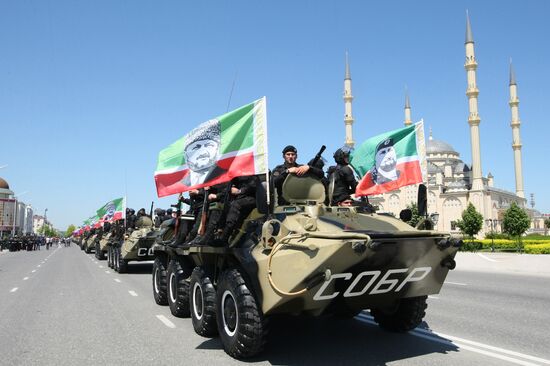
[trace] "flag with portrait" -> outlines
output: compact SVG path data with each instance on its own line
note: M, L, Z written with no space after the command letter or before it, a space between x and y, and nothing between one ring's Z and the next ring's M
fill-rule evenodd
M201 124L167 147L160 151L154 176L157 189L157 195L161 197L230 181L233 177L262 174L268 171L267 149L266 97L260 99Z

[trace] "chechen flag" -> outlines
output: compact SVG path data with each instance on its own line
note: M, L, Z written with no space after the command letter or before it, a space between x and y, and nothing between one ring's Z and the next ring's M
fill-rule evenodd
M423 182L426 174L425 144L423 122L421 121L413 125L379 135L369 139L359 146L352 154L350 163L355 170L362 178L356 189L356 196L375 195L395 190L401 187Z
M125 199L123 196L122 198L118 198L108 202L106 204L96 211L97 215L100 219L101 222L111 222L125 218Z
M250 175L264 174L268 171L267 154L266 97L264 97L251 103L201 124L159 153L155 179L158 197L161 197L230 181L234 177Z

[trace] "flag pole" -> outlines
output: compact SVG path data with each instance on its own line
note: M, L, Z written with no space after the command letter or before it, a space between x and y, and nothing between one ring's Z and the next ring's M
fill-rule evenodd
M264 120L265 130L264 149L266 156L266 162L267 166L266 173L266 181L267 187L266 187L268 212L269 211L270 205L270 187L269 164L269 160L268 143L267 116L267 99L264 95L263 100L264 98ZM271 214L271 212L268 213Z

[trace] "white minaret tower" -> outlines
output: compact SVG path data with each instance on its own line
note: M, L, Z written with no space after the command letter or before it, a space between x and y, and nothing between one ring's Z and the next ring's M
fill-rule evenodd
M510 61L510 79L509 83L510 95L510 99L509 103L511 110L511 123L513 139L512 146L514 154L515 171L516 191L517 196L525 198L523 183L521 149L522 146L520 136L520 125L521 123L519 117L519 100L517 94L517 86L514 72L511 60Z
M406 91L405 98L404 114L405 114L404 124L405 126L409 126L412 124L411 115L411 111L410 102L409 98L408 91Z
M352 114L352 103L353 99L351 87L351 80L349 64L348 59L348 54L346 51L345 79L344 80L344 93L343 97L345 105L345 113L344 120L346 132L345 145L351 148L355 147L354 146L354 142L352 134L352 127L354 120Z
M469 113L468 122L470 127L472 158L472 190L477 191L481 191L483 187L481 164L479 129L480 119L478 112L478 104L477 99L479 92L476 83L476 72L477 64L474 52L474 44L468 12L467 14L466 34L465 43L466 59L464 67L467 73L467 88L466 93L469 103Z

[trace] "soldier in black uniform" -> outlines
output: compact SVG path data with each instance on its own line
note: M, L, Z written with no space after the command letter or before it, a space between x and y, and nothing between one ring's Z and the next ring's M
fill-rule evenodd
M195 217L195 221L193 223L189 222L185 223L187 227L179 231L178 236L178 243L188 242L194 239L197 235L200 225L200 216L203 208L205 191L203 188L199 189L189 190L189 198L182 198L182 202L187 204L191 207L187 212Z
M205 227L204 235L196 235L196 237L187 244L190 245L207 245L218 244L213 242L214 237L219 229L223 224L224 212L227 208L226 201L227 192L231 183L222 183L211 187L204 193L209 195L207 196L209 207L203 207L197 219L200 228L200 225L202 210L208 209L206 229Z
M329 177L330 185L333 189L330 205L334 206L339 205L351 205L352 201L351 195L354 194L357 186L357 181L354 175L353 171L349 165L349 157L350 153L349 149L341 148L334 153L334 158L337 165L329 169Z
M135 223L136 219L135 210L131 209L132 208L127 208L126 213L126 230L130 230L129 229L133 230L135 227Z
M225 224L221 237L221 242L227 245L230 237L234 230L240 227L245 219L256 206L256 185L258 180L256 176L244 176L234 178L231 182L231 186L228 193L231 200L229 206L228 212L226 217Z
M288 174L293 173L300 176L307 174L313 177L321 180L324 176L323 170L318 168L315 166L305 165L301 165L296 162L297 156L297 150L293 145L289 145L284 148L282 152L284 160L284 163L275 167L273 171L273 179L274 185L277 191L278 201L278 205L288 205L289 203L282 197L282 186Z

